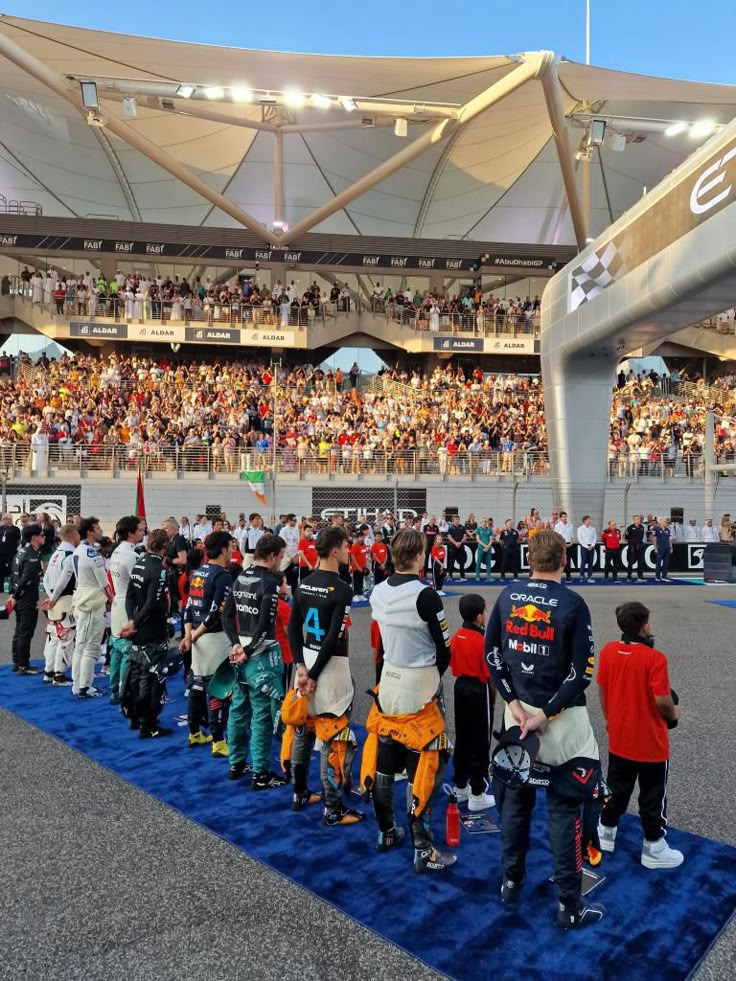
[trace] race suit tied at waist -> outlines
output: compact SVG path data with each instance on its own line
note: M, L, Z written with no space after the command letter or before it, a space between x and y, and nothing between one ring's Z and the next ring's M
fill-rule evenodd
M309 696L309 704L308 715L313 716L328 714L340 716L350 707L354 696L354 688L348 657L330 657L319 676L315 692ZM318 657L319 651L305 646L303 650L304 661L308 671L312 668Z
M549 721L544 733L539 734L540 747L537 758L539 762L552 766L557 766L577 757L600 759L600 754L586 706L570 707ZM509 729L517 724L507 705L504 716L504 728ZM536 714L540 709L521 701L522 707L531 714Z

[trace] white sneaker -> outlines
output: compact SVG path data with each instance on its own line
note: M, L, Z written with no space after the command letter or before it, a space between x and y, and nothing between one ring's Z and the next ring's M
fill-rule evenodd
M471 812L476 812L483 811L495 806L495 799L494 795L484 792L477 795L471 793L468 802L468 810Z
M641 864L645 867L650 869L673 868L680 866L684 860L684 856L682 852L670 848L667 843L664 837L655 842L644 841L641 856Z
M453 785L451 791L451 793L455 796L457 803L467 803L471 795L469 785L463 788L459 788Z
M613 852L615 848L615 844L617 833L617 827L606 827L599 822L598 827L598 832L601 851L608 852Z

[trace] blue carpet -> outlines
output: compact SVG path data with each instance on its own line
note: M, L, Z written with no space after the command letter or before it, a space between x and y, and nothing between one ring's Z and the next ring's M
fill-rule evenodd
M638 863L642 837L637 819L627 815L620 828L616 851L597 869L608 877L592 894L609 912L602 925L571 934L561 934L554 924L555 892L548 880L552 866L543 823L543 793L537 808L523 904L519 912L508 912L500 905L500 835L462 835L457 866L440 878L412 874L409 847L380 856L373 851L376 827L372 820L342 830L322 827L319 807L291 813L289 788L254 794L246 784L226 781L227 761L212 758L207 747L187 750L184 727L160 742L139 741L105 699L78 702L67 689L52 689L36 677L20 677L0 668L0 705L203 826L443 973L458 979L560 979L575 981L624 978L628 981L687 978L704 956L736 908L736 849L673 829L668 841L687 855L684 867L652 873ZM171 726L186 709L180 675L171 682L172 701L164 708L163 721ZM443 838L444 807L435 807L437 841ZM312 762L312 786L318 786L317 759ZM406 784L397 784L397 803Z
M717 605L730 608L736 608L736 600L712 600L707 602L713 605Z

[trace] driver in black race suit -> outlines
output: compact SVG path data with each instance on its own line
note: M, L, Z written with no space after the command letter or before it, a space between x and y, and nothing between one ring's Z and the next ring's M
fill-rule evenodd
M296 728L291 753L291 770L294 782L293 807L296 811L321 799L307 787L309 763L316 736L322 740L320 767L324 793L324 823L329 827L353 824L363 819L364 813L344 805L343 794L348 788L351 765L355 755L356 741L348 723L355 691L348 660L347 622L353 595L352 588L340 577L339 568L349 562L349 543L345 528L334 526L322 530L314 543L319 559L318 570L307 577L296 590L288 628L288 639L297 668L296 686L301 696L308 696L307 723Z
M230 646L222 624L222 614L227 598L231 591L232 581L228 568L232 551L232 538L229 532L217 531L207 536L204 543L208 561L191 575L189 594L183 617L185 635L180 645L180 651L191 655L192 680L188 700L189 747L211 744L212 756L227 756L228 748L225 736L228 701L209 696L209 683L213 674L230 653Z
M279 726L279 709L284 696L283 685L283 661L275 633L279 583L277 575L285 550L285 543L280 537L265 533L257 541L253 554L254 563L236 578L225 604L222 619L224 630L232 646L230 656L236 675L228 721L228 751L230 766L229 778L236 779L245 772L249 747L253 766L252 790L264 790L286 785L287 781L271 770L274 730Z
M560 584L566 563L566 546L562 537L553 531L541 530L529 542L529 559L535 574L527 583L508 586L497 599L487 626L485 649L494 683L505 704L504 729L519 725L522 739L533 731L541 740L537 761L559 772L570 770L570 761L589 760L588 778L600 771L599 752L586 707L585 691L593 677L595 651L589 609L580 595ZM559 895L558 926L564 929L593 924L605 914L602 906L581 904L582 866L581 799L551 780L547 792L548 830L554 858L555 880ZM531 785L497 788L501 816L503 879L502 900L508 906L517 902L523 880L536 790Z
M155 529L149 536L146 553L138 559L131 572L126 595L126 610L129 621L121 630L120 637L132 639L132 645L121 693L121 707L132 729L139 729L139 738L156 738L171 735L173 730L158 725L158 717L165 701L166 692L165 681L168 661L169 641L169 593L163 560L168 544L168 535L164 529Z

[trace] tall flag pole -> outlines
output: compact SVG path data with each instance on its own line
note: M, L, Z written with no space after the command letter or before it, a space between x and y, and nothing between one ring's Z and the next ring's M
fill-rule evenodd
M144 493L144 478L142 461L139 461L138 468L136 493L135 512L136 516L145 520L146 516Z

